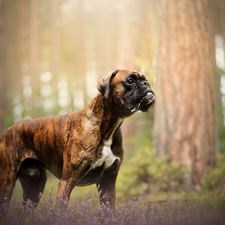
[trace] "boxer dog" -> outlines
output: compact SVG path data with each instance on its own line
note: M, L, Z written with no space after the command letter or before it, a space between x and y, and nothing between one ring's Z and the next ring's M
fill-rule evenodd
M104 203L109 202L110 206L114 209L115 203L115 185L118 172L123 159L122 136L120 127L124 120L139 110L145 112L155 104L155 95L144 75L136 71L130 70L116 70L103 77L97 84L99 92L95 98L90 102L86 108L60 116L53 116L22 121L10 127L5 131L0 139L0 204L5 202L9 203L16 180L19 178L23 189L23 198L25 202L28 198L37 204L39 200L39 193L44 191L46 180L46 169L60 180L58 187L57 196L63 196L65 202L69 200L70 194L74 187L95 184L97 185L100 197L100 203Z

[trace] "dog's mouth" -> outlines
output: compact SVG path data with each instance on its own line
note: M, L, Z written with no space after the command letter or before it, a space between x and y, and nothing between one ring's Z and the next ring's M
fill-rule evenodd
M129 111L133 113L139 110L141 110L143 112L149 111L147 110L154 105L155 101L155 96L153 92L148 91L145 95L141 97L137 103L133 105L129 105L125 108Z
M148 91L144 97L142 97L141 101L144 102L146 102L148 104L152 102L155 98L154 94L153 93L149 91L149 93Z
M154 106L155 102L155 96L153 92L147 92L147 94L143 97L141 101L141 105L139 109L140 111L145 112L149 110L150 108Z

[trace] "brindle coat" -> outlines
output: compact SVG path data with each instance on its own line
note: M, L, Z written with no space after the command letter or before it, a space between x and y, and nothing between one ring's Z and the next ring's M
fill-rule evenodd
M53 116L22 121L10 127L5 131L0 139L0 203L9 202L17 179L19 177L23 190L23 196L24 200L30 199L37 204L39 200L39 193L43 192L46 181L46 168L60 180L57 194L64 195L64 197L69 198L71 192L74 187L88 185L96 183L100 192L100 201L104 203L108 201L113 208L115 204L115 184L118 172L123 159L122 137L120 127L124 119L138 110L147 111L149 107L154 105L155 99L153 92L144 76L138 72L125 70L117 70L102 78L99 82L97 87L100 91L87 107L82 110L71 112L62 116ZM103 158L104 147L106 147L106 157ZM135 82L136 87L133 85L129 82ZM109 168L105 167L108 162Z

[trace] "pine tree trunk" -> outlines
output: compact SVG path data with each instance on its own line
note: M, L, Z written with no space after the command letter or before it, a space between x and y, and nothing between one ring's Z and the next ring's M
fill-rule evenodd
M29 40L30 44L29 48L30 58L30 69L29 71L31 75L30 77L31 79L32 94L31 99L33 104L35 100L34 91L37 90L37 83L39 76L40 72L39 67L39 56L38 37L38 2L37 0L33 0L29 2L30 6L30 12L29 17L30 21L29 34ZM31 117L33 118L37 118L39 116L37 112L33 110L32 113ZM34 107L34 104L31 106Z
M203 176L215 166L215 129L214 106L212 48L212 42L209 23L208 8L208 0L160 0L158 5L159 19L159 36L157 66L157 78L156 82L157 92L157 99L154 126L154 145L160 157L166 156L170 156L172 160L180 160L190 170L190 180L193 187L199 190Z
M5 99L6 101L5 96L6 89L5 91L6 83L6 77L4 72L5 66L5 25L5 16L4 16L6 0L1 0L0 3L0 44L0 137L4 130L6 108Z

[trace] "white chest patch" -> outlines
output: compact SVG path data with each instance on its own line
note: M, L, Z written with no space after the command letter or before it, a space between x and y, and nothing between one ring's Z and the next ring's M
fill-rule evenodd
M95 162L92 166L92 169L95 169L97 167L102 166L103 163L105 163L104 167L105 169L110 167L114 162L117 158L120 162L120 158L114 155L111 150L111 145L112 141L110 140L106 142L105 143L105 144L102 151L102 157Z
M95 169L97 167L102 166L103 163L105 163L104 166L105 169L111 167L114 162L117 158L120 162L120 158L116 156L112 153L111 147L112 143L112 138L114 133L117 128L121 123L123 121L122 119L118 121L111 134L109 139L108 140L104 142L104 145L102 151L102 157L92 164L92 165L91 169Z

